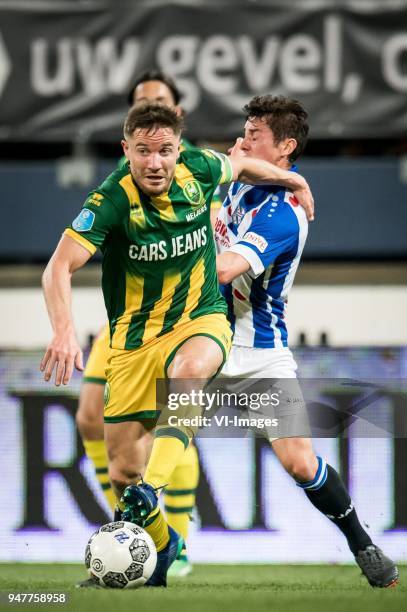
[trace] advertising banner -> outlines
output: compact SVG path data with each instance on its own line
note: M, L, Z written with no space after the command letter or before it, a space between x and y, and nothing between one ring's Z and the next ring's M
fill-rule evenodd
M309 111L313 138L396 137L407 133L407 61L407 7L406 3L320 2L294 2L231 0L159 1L91 0L84 2L37 0L12 2L2 0L0 6L0 139L19 141L36 140L55 141L76 140L113 141L119 138L129 89L136 76L147 68L155 66L173 75L183 95L182 103L188 114L188 134L191 139L230 140L242 132L242 106L254 95L268 93L283 94L300 99Z

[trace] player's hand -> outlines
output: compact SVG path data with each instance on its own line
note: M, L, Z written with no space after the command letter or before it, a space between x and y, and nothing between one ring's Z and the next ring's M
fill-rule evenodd
M304 209L306 213L308 221L314 221L314 199L310 188L306 180L300 175L296 175L295 179L299 181L299 185L293 188L293 193L295 197L299 203Z
M247 157L246 153L242 149L243 137L238 137L240 138L237 138L235 143L232 147L228 149L228 154L232 157Z
M78 371L83 371L83 354L74 332L69 329L61 333L55 334L52 340L48 346L40 365L40 369L44 374L44 380L49 382L55 369L55 385L68 384L72 376L74 366Z

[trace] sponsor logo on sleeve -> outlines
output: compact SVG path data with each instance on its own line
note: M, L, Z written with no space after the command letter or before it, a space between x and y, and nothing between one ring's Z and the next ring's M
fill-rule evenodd
M90 204L99 207L103 202L103 195L98 193L94 193L88 198L87 203L88 204Z
M266 249L269 243L263 237L254 232L250 231L251 232L248 232L243 236L242 241L247 242L257 247L258 250L263 254Z
M92 227L95 219L95 213L85 208L81 211L72 224L73 229L78 232L85 232L89 231Z

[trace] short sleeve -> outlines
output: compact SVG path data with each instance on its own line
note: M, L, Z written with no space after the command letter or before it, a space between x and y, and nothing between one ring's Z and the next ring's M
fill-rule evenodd
M97 248L102 248L107 236L120 221L118 212L113 202L104 194L100 192L95 191L90 193L85 202L81 211L69 227L65 230L64 234L69 236L86 248L92 255L96 252Z
M269 207L263 207L259 213L253 218L252 222L245 233L239 241L232 246L229 250L239 254L247 260L251 267L253 274L257 277L267 268L274 263L278 256L297 252L299 241L299 224L295 215L282 203L278 209L271 213Z
M231 162L228 156L210 149L202 149L202 152L206 159L213 180L217 185L229 183L233 180L233 170Z

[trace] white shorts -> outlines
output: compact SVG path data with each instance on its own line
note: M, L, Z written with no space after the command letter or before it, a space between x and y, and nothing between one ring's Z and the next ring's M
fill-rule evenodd
M291 352L288 347L273 349L275 348L259 348L239 346L232 345L228 358L219 375L221 377L269 378L296 378L297 365Z
M267 416L277 416L279 423L278 433L275 429L266 429L264 433L271 443L279 438L294 437L310 437L310 432L305 404L296 374L297 365L289 348L285 347L280 349L232 346L229 356L219 375L220 379L227 379L231 378L258 379L264 382L268 379L277 379L276 384L282 394L279 406L275 408L273 412L268 411ZM242 390L246 387L249 391L257 388L247 384L242 387L238 380L236 389ZM282 383L281 379L295 379L295 381L286 380Z

